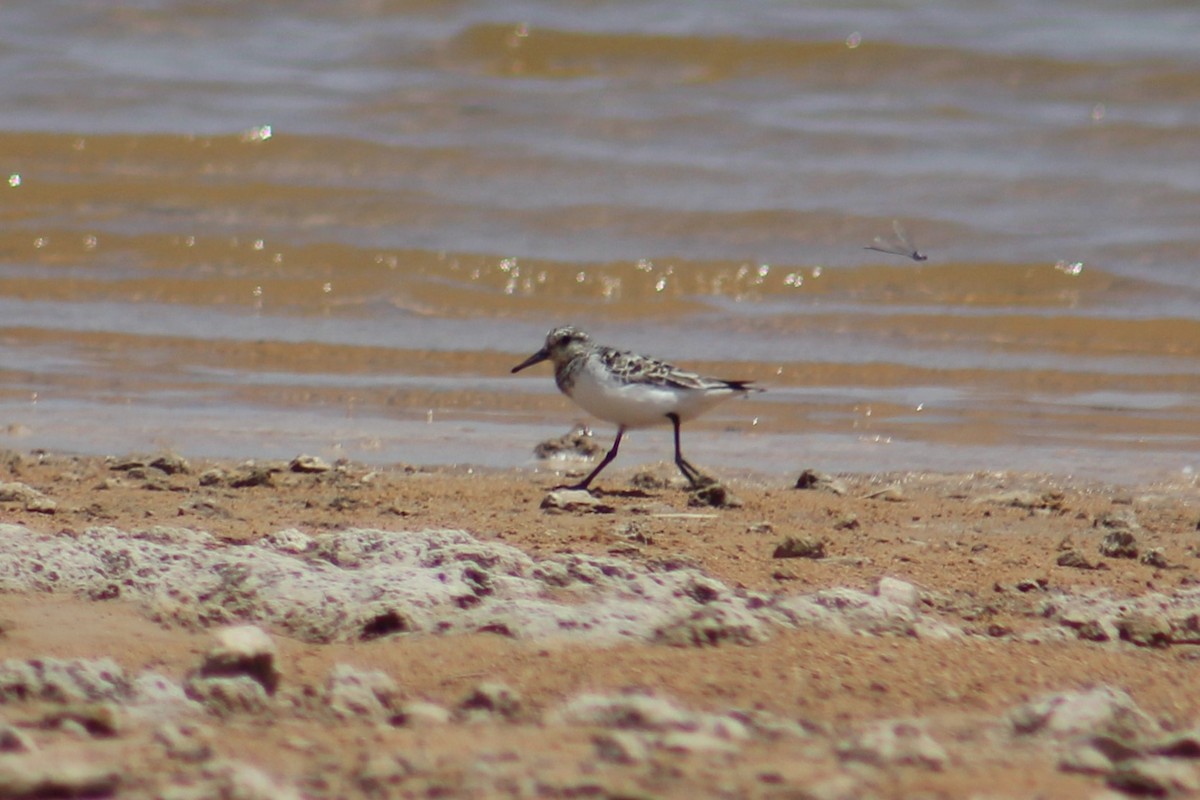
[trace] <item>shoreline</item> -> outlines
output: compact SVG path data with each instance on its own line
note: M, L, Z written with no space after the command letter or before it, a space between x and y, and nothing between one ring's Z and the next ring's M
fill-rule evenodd
M1173 795L1200 779L1190 760L1156 754L1157 743L1200 726L1200 699L1184 691L1200 655L1199 498L1193 487L1118 487L1033 475L922 473L820 476L808 490L736 476L726 482L737 502L721 508L691 504L672 465L606 471L594 508L542 509L559 476L546 472L287 462L188 461L170 456L104 458L8 452L0 464L4 477L0 666L8 677L2 707L8 725L32 745L0 757L34 774L47 759L74 759L119 796L145 796L184 785L269 787L238 796L365 797L441 793L482 795L775 796L802 790L819 797L969 795L984 781L1003 796L1091 797L1145 772ZM203 671L221 631L235 622L262 629L280 686L261 698L253 669L224 676L218 691ZM135 689L97 689L72 701L12 690L14 664L74 664L75 676L107 658ZM175 700L147 699L142 688L148 673L159 675ZM97 707L120 722L105 735L95 734ZM774 557L788 538L810 557ZM1095 743L1117 739L1125 751Z

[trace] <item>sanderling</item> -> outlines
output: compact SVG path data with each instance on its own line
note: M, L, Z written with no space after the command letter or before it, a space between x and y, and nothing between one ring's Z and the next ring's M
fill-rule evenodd
M597 467L571 489L585 489L617 455L619 446L627 429L646 427L669 420L674 428L675 464L694 487L700 484L701 473L683 458L680 447L680 429L682 421L697 416L730 396L762 390L745 381L715 379L680 369L663 361L597 344L584 332L569 325L549 331L543 348L512 369L514 373L545 360L553 362L556 383L560 390L586 411L618 426L614 443Z
M888 254L898 255L917 261L925 261L928 257L914 246L903 224L898 220L893 220L893 230L895 234L895 239L891 241L887 240L882 237L875 237L873 246L863 247L866 249Z

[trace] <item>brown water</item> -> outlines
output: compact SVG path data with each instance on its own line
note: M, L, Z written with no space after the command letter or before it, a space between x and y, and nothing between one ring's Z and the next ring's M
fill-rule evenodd
M288 456L303 451L381 462L531 465L531 444L587 418L557 394L545 367L514 378L508 371L556 324L575 322L602 340L723 376L758 380L770 390L688 426L689 458L734 470L1035 469L1097 477L1194 479L1200 453L1200 21L1188 3L1061 2L1052 18L1036 3L681 4L317 2L79 4L25 0L0 8L0 447L109 452L171 447L191 455ZM920 263L863 249L900 217L930 260ZM669 454L669 431L637 433L622 460L656 460Z

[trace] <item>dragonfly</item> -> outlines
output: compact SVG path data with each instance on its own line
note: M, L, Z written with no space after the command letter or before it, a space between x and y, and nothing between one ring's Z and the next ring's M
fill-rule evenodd
M881 237L875 237L873 246L867 246L863 249L902 256L917 261L925 261L928 257L917 249L913 244L905 228L899 220L893 220L893 229L895 236L894 240L888 240Z

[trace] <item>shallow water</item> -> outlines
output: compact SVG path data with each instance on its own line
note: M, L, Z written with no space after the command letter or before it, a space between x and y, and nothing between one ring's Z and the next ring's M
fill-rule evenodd
M1033 469L1106 478L1193 478L1200 458L1200 68L1193 9L1187 3L1063 2L1051 17L1039 3L679 4L318 2L73 4L25 0L0 11L0 198L0 445L105 452L171 447L192 455L292 455L302 450L379 462L532 465L531 444L587 418L557 394L545 368L508 375L552 325L573 321L603 340L726 377L756 379L770 390L689 425L689 458L728 470ZM920 263L863 249L900 218L930 260ZM635 434L621 460L628 464L669 456L669 430Z

